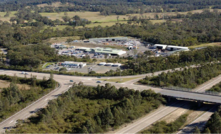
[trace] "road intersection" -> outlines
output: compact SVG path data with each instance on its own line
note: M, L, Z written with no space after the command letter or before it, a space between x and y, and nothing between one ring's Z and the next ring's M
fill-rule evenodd
M100 79L99 78L93 77L82 77L76 76L60 75L54 74L54 80L55 80L60 83L60 87L52 91L38 100L34 102L33 103L22 110L13 115L7 119L0 123L0 132L4 132L6 126L7 127L13 126L16 124L16 120L21 119L25 119L31 116L33 113L29 112L41 108L45 107L50 100L55 99L58 95L63 93L69 89L70 87L69 82L70 84L70 80L72 80L77 83L82 82L86 85L91 86L95 86L99 85L95 82ZM118 83L108 82L117 87L117 88L122 87L128 87L128 88L142 91L143 90L151 89L158 93L160 93L164 95L177 97L179 98L183 98L196 99L197 97L203 101L209 101L221 103L221 97L204 94L188 92L170 90L166 90L161 88L147 86L141 85L134 85L133 83L137 81L139 79L135 79L124 83ZM24 74L23 74L19 71L3 70L5 71L0 71L0 75L4 75L2 74L13 76L15 75L19 77L24 77ZM31 72L27 77L33 76L37 76L37 79L43 79L44 77L49 78L51 74L41 73ZM148 124L142 123L145 124L144 126L139 128L135 128L140 125L135 125L133 131L130 128L126 131L122 131L122 133L132 132L134 133L138 132L142 129L146 127L143 127L147 125ZM170 108L166 107L167 111L165 109L161 109L165 114L166 115L175 110L177 110L176 109L175 105L174 107L170 107ZM153 114L152 117L148 117L146 118L150 121L147 123L151 124L159 119L157 118L153 118ZM210 84L206 84L209 86L202 86L202 87L197 90L201 91L205 90L207 87L212 85ZM149 76L153 75L152 73L147 74L139 75L141 77ZM164 71L160 71L155 73L153 74L155 75L157 75L163 72L167 72L168 70ZM121 78L134 77L138 77L136 76L125 76ZM104 82L98 84L104 85L105 83ZM213 84L217 82L211 81L213 82ZM112 77L107 77L110 78L114 78ZM152 113L155 115L158 115L156 114ZM142 121L145 122L145 120ZM178 104L173 104L176 105Z

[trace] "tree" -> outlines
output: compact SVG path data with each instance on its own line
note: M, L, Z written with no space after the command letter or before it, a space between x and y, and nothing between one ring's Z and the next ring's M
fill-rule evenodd
M67 16L63 16L62 18L65 23L66 21L66 23L70 21L70 18Z
M194 133L199 134L201 133L198 127L196 127L194 131Z
M208 127L206 128L204 133L209 134L211 134L211 132L209 128Z
M71 38L69 38L65 41L68 43L72 42L74 40Z
M87 129L84 125L81 133L85 134L89 134L88 133Z
M117 23L119 20L119 16L117 16Z

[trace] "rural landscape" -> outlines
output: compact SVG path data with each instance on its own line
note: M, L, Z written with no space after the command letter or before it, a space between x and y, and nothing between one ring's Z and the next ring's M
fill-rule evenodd
M0 130L0 134L13 133L103 133L109 134L166 133L186 134L197 133L221 133L221 22L221 0L216 0L0 0Z

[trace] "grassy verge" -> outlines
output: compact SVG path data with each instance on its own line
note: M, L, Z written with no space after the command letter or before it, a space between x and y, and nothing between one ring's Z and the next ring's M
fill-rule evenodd
M51 65L55 63L56 62L49 62L45 63L42 67L43 69L47 67L49 65Z
M214 43L206 43L198 45L190 46L189 48L195 49L194 48L202 47L215 46L221 45L221 42L218 42Z
M137 79L142 77L133 77L131 78L122 78L108 79L100 79L100 80L112 82L116 82L121 83L132 80Z
M183 126L183 125L186 121L188 114L183 114L185 115L180 116L178 119L171 123L166 123L165 121L161 121L154 124L150 129L142 131L143 132L139 132L143 134L144 133L172 133L178 131L181 126Z

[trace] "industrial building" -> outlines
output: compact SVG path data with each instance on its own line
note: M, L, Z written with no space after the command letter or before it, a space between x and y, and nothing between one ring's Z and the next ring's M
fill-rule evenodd
M96 48L91 48L91 52L96 53L106 54L117 55L121 55L126 54L126 51L125 51L118 49L106 48L102 48L98 47Z
M114 67L120 67L122 65L119 63L115 63L111 66Z
M83 68L82 67L86 66L86 63L80 62L66 61L64 62L62 62L61 65L64 66L77 67Z
M171 51L178 51L176 50L185 51L189 51L189 48L187 47L178 46L168 45L160 44L156 44L152 47L159 49Z
M106 64L106 62L101 62L97 65L101 66Z
M126 37L108 37L106 38L90 38L89 41L92 42L101 42L114 41L126 41L129 39Z
M90 48L82 47L75 50L77 50L85 51L86 52L90 52L104 54L119 55L119 56L127 53L126 52L126 51L121 50L119 49L105 48L98 47L94 48Z

